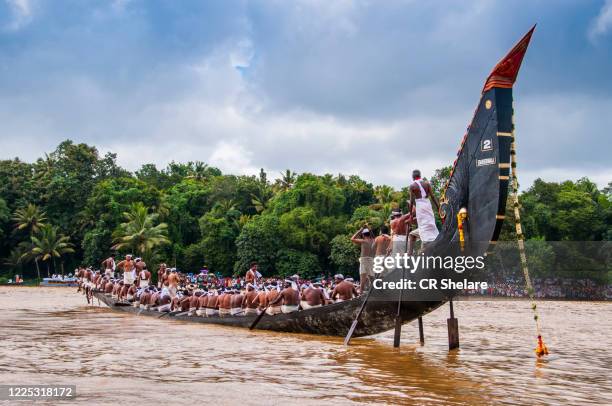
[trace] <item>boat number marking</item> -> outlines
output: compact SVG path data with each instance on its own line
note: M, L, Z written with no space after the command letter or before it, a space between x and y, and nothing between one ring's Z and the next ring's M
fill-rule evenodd
M483 139L481 145L481 151L489 151L493 149L492 144L492 140L490 139Z
M496 163L496 161L495 157L489 157L491 158L486 158L477 160L476 164L477 166L481 166L492 165Z

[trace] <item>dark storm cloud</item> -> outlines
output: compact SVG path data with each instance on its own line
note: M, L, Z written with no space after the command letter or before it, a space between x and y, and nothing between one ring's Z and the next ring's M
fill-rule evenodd
M608 183L612 170L606 151L609 137L612 83L607 76L612 69L612 7L609 2L558 1L515 4L510 2L322 1L211 2L137 1L92 2L64 1L61 7L37 0L9 0L0 9L0 128L2 159L17 155L30 160L53 148L61 139L70 138L118 152L120 162L131 170L148 161L163 165L172 160L203 160L229 171L253 173L263 166L274 174L288 167L299 171L356 173L369 180L401 186L414 166L428 173L453 161L459 141L477 103L481 86L491 68L534 22L540 23L515 89L517 138L524 185L539 175L552 179L589 175L601 183ZM138 161L128 152L138 149Z

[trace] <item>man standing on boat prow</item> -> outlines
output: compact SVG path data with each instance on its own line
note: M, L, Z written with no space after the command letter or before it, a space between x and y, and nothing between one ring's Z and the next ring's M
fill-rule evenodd
M116 268L115 259L115 255L113 252L108 258L103 261L102 262L102 269L104 270L105 274L108 278L112 278L114 276L115 266Z
M355 244L360 245L361 251L359 260L360 266L359 270L360 280L360 291L363 293L369 285L374 275L373 267L374 265L374 239L369 229L364 225L351 237L351 241Z
M421 170L415 169L412 175L414 182L410 187L411 201L411 207L416 207L416 217L418 228L411 233L411 236L419 237L422 243L422 250L428 244L434 241L437 237L439 233L437 227L432 207L432 202L439 212L439 204L433 193L432 188L429 182L421 179ZM413 251L411 246L411 252Z

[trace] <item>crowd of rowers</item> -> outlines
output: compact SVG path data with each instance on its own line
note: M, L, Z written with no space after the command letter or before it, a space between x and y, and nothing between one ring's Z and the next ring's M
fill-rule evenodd
M432 204L439 210L439 205L429 182L423 179L419 170L413 170L408 213L404 214L399 210L393 210L390 220L391 235L386 235L387 227L383 226L379 235L375 237L367 225L361 228L351 237L351 241L362 248L359 263L360 282L357 286L351 278L345 278L339 274L331 281L314 282L303 280L297 275L285 280L275 278L263 279L257 268L257 264L253 263L243 279L228 286L220 283L215 277L204 286L189 282L184 274L162 263L157 275L157 285L153 285L150 271L143 260L129 255L117 264L113 255L103 261L101 272L82 268L77 271L79 286L87 294L88 302L94 290L112 297L120 303L132 305L144 309L164 312L179 311L200 316L234 316L259 314L264 311L270 314L289 313L351 299L369 288L375 276L374 269L375 258L406 253L412 256L417 239L421 241L421 248L434 241L438 235ZM116 269L123 273L122 278L115 278ZM413 224L419 225L417 229L410 231Z
M345 278L340 274L335 275L333 282L324 280L316 282L301 279L297 274L287 279L263 278L257 269L257 264L253 263L243 279L238 282L226 287L215 276L204 286L193 283L183 274L161 263L158 273L158 285L152 284L151 273L142 259L127 255L125 259L115 265L113 255L103 262L103 270L96 271L90 268L76 270L79 281L79 289L86 293L89 301L95 291L112 298L118 303L160 312L183 312L190 316L212 317L217 316L223 317L256 315L265 312L270 315L295 312L301 309L310 309L333 303L349 300L359 295L359 289L352 278ZM123 278L115 278L115 268L123 271Z

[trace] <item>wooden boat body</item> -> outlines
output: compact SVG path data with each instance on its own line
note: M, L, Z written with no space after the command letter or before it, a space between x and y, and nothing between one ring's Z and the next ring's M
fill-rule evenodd
M265 315L257 325L257 329L285 332L337 336L345 336L363 299L362 296L351 300L287 314L282 314L271 316ZM367 306L354 333L355 337L367 336L386 331L393 328L397 309L397 302L383 302L371 301ZM164 318L189 322L248 328L257 316L246 316L210 317L167 314ZM145 310L131 306L121 305L116 305L117 301L97 291L94 295L113 310L143 316L160 317L164 314L157 311ZM432 310L442 303L408 302L403 302L401 308L402 317L406 322Z

